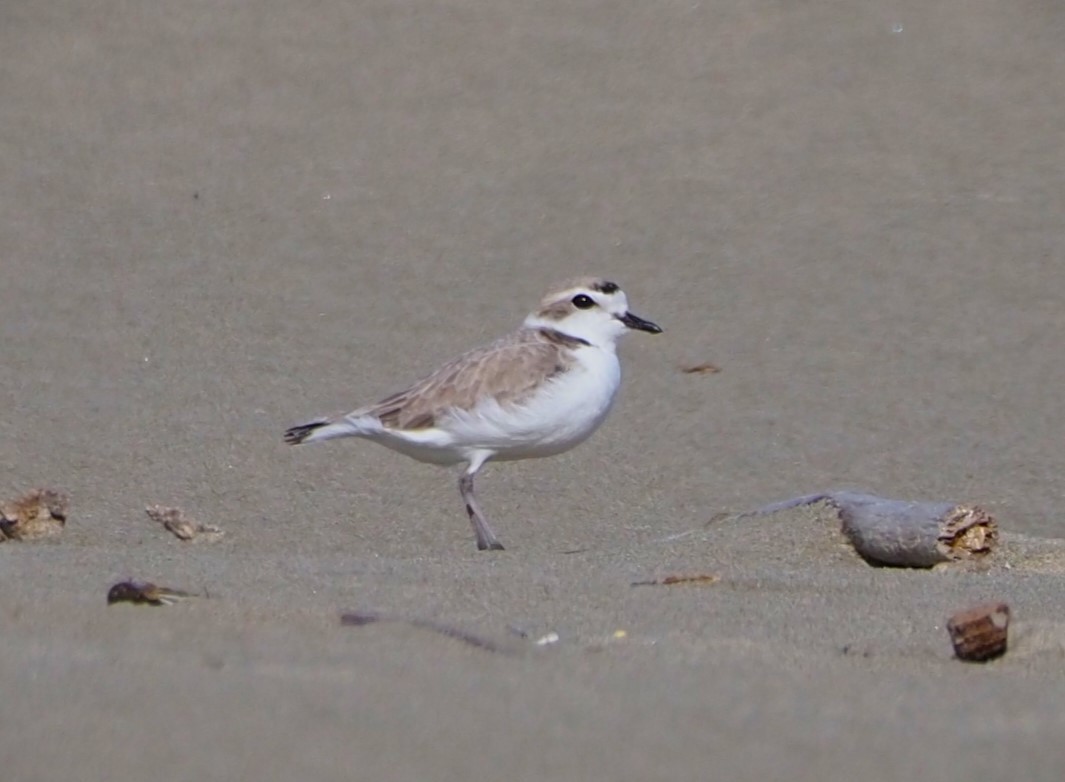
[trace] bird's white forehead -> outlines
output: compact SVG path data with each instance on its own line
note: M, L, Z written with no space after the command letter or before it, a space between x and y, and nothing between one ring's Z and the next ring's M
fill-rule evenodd
M623 314L627 311L627 297L617 284L604 278L584 277L566 283L554 289L543 297L538 310L557 312L561 309L573 309L571 302L576 295L584 294L595 300L601 308L609 312Z

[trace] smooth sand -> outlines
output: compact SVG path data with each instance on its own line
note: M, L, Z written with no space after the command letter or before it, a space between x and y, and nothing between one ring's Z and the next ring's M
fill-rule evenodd
M0 775L5 780L303 780L1060 779L1065 763L1062 542L1064 338L1065 11L1053 3L497 2L106 2L11 3L0 12L0 444L3 496L43 484L70 492L73 516L59 542L0 545ZM634 335L624 344L625 388L613 416L591 442L557 459L489 467L478 488L507 552L478 554L450 475L361 442L288 449L279 434L301 418L375 399L460 351L513 327L549 283L585 272L608 274L628 289L634 310L668 329L662 337ZM741 522L713 517L799 494L840 487L981 504L999 519L1007 545L989 571L917 572L870 568L846 548L824 508ZM953 661L943 623L951 612L990 597L1011 603L1016 649L987 667ZM355 608L443 622L495 639L511 654L494 653L403 623L341 628L338 613ZM108 585L130 576L213 596L169 608L104 605ZM228 533L218 544L184 544L150 523L143 508L174 504ZM629 582L677 573L715 573L712 586L631 587ZM716 375L683 375L677 367L710 360L724 370ZM538 650L507 627L561 640Z

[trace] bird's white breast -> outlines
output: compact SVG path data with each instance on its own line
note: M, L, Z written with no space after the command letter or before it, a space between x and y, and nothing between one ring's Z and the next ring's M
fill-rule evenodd
M610 410L620 383L620 367L615 350L596 346L589 346L576 349L574 365L548 380L520 404L503 406L491 399L485 400L468 413L457 413L443 425L463 449L495 451L494 459L504 460L546 456L566 451L588 438L605 419Z

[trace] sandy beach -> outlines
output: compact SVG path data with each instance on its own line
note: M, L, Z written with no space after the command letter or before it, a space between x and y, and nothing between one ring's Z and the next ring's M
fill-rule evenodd
M1065 525L1065 452L1060 390L1065 387L1065 187L1065 9L1042 2L749 3L227 2L141 3L65 0L0 9L0 106L0 501L46 486L70 496L66 529L52 540L0 542L0 768L5 782L187 780L870 780L1060 780L1065 769ZM589 442L557 458L487 466L477 488L506 552L477 552L450 473L356 440L291 449L280 438L287 425L379 399L460 352L516 327L549 285L582 274L603 274L626 288L633 310L667 330L624 340L622 393L609 420ZM743 520L735 514L790 496L851 487L890 497L975 503L998 519L1002 545L987 564L920 570L872 567L853 552L824 504ZM951 613L989 599L1011 606L1011 651L985 666L954 660L945 624ZM203 594L169 607L106 604L108 587L129 578ZM146 505L173 506L226 534L215 542L180 541L146 516ZM693 584L631 586L677 574L714 576ZM343 627L348 612L376 612L391 621ZM707 362L719 373L684 373Z

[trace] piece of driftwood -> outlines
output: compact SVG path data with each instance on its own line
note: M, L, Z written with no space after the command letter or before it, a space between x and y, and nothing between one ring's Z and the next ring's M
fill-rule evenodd
M212 542L224 536L224 531L215 526L206 525L186 517L180 508L168 507L157 505L146 507L146 513L150 519L160 524L167 530L183 541Z
M123 602L160 606L167 606L184 599L196 596L191 593L159 586L149 582L139 582L131 580L117 583L110 587L107 596L108 605Z
M1010 610L1006 603L997 601L979 605L956 614L948 620L947 625L956 656L960 660L975 662L983 662L1001 656L1007 651Z
M836 491L808 495L772 504L745 515L763 515L824 501L836 508L845 534L858 553L868 561L879 564L910 567L930 567L942 562L982 558L991 553L997 542L997 524L991 516L978 507L946 502L929 502L896 500L853 491Z
M39 488L31 491L16 499L0 505L0 541L9 540L29 540L52 537L61 533L65 526L69 502L68 498L65 494L51 489Z

